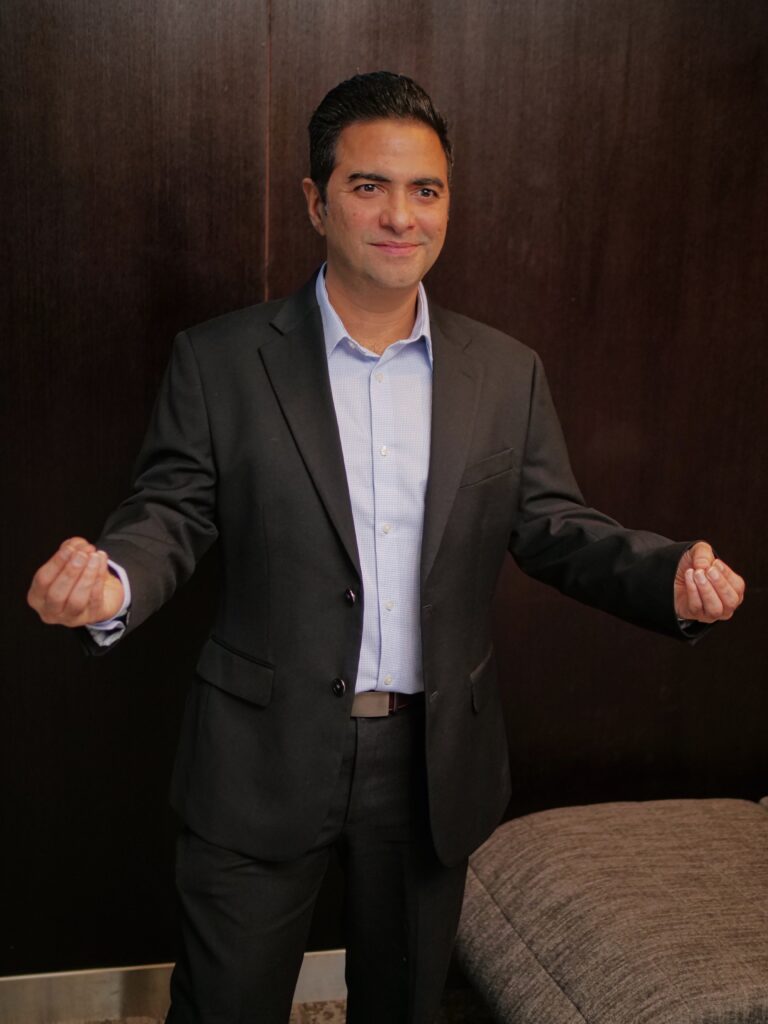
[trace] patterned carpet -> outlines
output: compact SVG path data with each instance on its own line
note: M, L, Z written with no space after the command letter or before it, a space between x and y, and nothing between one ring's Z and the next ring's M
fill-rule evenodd
M460 989L446 991L437 1024L493 1024L493 1019L479 999L471 990ZM332 1002L295 1004L290 1019L290 1024L345 1024L345 1001Z

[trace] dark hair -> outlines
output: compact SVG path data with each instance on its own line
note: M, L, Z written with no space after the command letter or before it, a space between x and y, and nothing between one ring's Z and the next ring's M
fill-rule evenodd
M310 175L325 202L326 186L335 165L336 144L341 131L351 123L389 118L409 119L421 121L434 130L438 137L446 157L450 176L453 159L446 121L435 108L428 94L416 83L406 76L386 71L378 71L357 75L340 83L327 93L312 115L308 126L310 141Z

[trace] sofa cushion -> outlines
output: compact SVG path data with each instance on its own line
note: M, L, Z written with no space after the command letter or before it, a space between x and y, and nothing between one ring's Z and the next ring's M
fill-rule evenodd
M765 807L740 800L714 799L604 804L539 812L504 824L471 858L457 948L458 959L499 1021L532 1024L768 1024L768 813Z

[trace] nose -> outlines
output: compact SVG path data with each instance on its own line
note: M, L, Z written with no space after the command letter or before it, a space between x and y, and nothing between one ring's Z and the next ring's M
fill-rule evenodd
M389 195L381 210L380 219L382 226L387 227L399 234L405 231L412 226L413 220L412 211L406 194L399 190L393 190Z

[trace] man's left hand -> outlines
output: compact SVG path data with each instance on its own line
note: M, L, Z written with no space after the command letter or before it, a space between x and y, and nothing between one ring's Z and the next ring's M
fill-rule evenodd
M683 554L677 569L674 585L675 610L679 618L707 623L730 619L744 599L745 581L728 566L714 555L713 549L708 543L701 541L696 543Z

